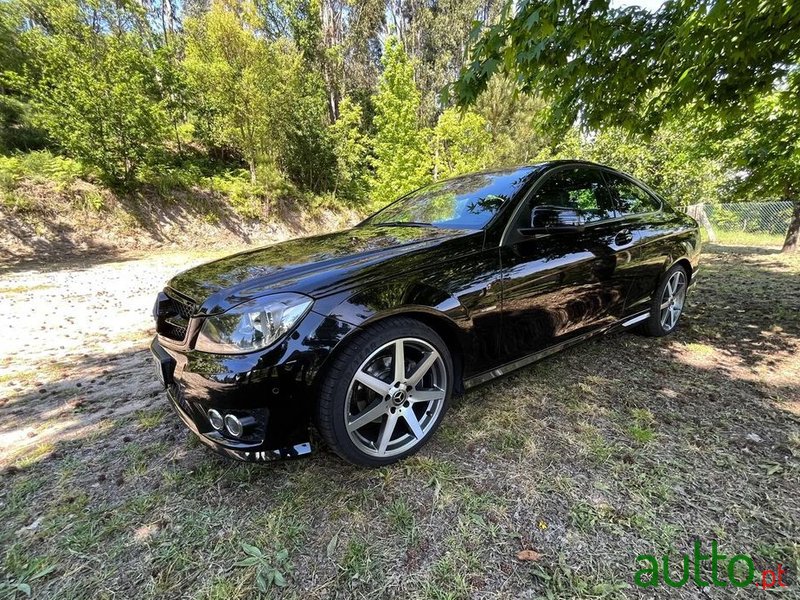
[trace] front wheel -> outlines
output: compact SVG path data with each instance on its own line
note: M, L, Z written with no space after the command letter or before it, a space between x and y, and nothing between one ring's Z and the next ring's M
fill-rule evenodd
M365 466L380 466L395 462L418 451L430 438L438 427L447 409L453 385L453 370L451 356L441 337L431 328L411 318L394 318L373 325L354 338L334 360L322 384L317 413L317 425L323 438L338 455L352 463Z
M647 335L659 337L671 333L676 328L685 303L688 286L688 276L686 270L681 265L674 265L665 275L655 292L651 306L650 316L644 324L643 330Z

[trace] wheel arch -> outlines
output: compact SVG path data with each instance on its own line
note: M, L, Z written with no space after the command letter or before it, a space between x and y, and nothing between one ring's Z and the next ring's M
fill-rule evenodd
M431 328L440 336L447 346L453 363L455 388L454 392L460 394L464 392L463 379L464 355L466 343L465 335L457 323L449 316L443 312L431 307L420 305L407 305L398 307L372 315L358 327L362 330L372 325L392 318L401 317L411 318L421 322Z
M464 345L458 325L445 315L434 310L419 310L413 308L409 310L384 317L389 319L393 316L403 316L417 320L434 330L442 339L450 352L454 374L454 393L463 394L464 390L463 379L464 355Z
M456 322L443 312L431 307L410 305L383 311L371 315L345 335L325 359L319 370L317 380L317 387L321 384L330 366L335 360L338 355L353 339L357 335L377 324L393 318L404 317L416 320L431 328L442 338L450 353L453 365L454 387L454 393L460 394L464 392L464 355L466 342L464 333Z
M687 274L687 284L691 282L693 274L693 267L691 263L688 258L684 256L674 261L664 272L665 273L667 272L675 266L682 266L685 270Z

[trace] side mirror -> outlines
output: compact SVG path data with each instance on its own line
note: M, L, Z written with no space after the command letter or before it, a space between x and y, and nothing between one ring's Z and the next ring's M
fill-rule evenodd
M584 220L580 211L571 208L551 206L536 206L531 212L530 228L524 229L523 233L527 234L544 233L573 233L582 231L584 224Z

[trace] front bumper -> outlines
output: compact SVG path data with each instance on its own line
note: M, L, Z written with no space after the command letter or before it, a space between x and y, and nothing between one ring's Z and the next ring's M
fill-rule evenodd
M262 351L238 355L218 355L203 353L175 345L169 340L156 336L150 346L158 378L165 386L169 402L179 417L202 442L220 454L242 461L257 462L302 456L311 453L309 429L319 375L326 359L352 326L310 311L299 326L289 337ZM232 414L247 424L243 435L237 439L224 428L217 430L211 425L208 414L209 409L215 409L222 415Z

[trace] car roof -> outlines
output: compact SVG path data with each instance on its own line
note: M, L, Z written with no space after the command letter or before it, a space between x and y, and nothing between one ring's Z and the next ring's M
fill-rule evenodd
M607 165L586 160L580 159L556 159L521 165L516 165L486 169L462 174L444 179L439 181L455 180L476 175L491 175L514 178L515 179L527 179L535 175L539 175L548 170L555 167L567 165L580 165L594 167L604 169L632 178L630 175L625 174L614 168Z
M548 168L565 165L582 165L596 167L618 172L618 170L604 164L581 159L556 159L520 165L512 165L482 170L453 177L454 178L477 174L488 174L518 176L527 176L535 172L540 172Z
M608 169L613 171L617 171L614 168L604 164L582 159L553 159L555 160L544 161L528 165L529 167L542 168L546 168L564 165L582 165Z

